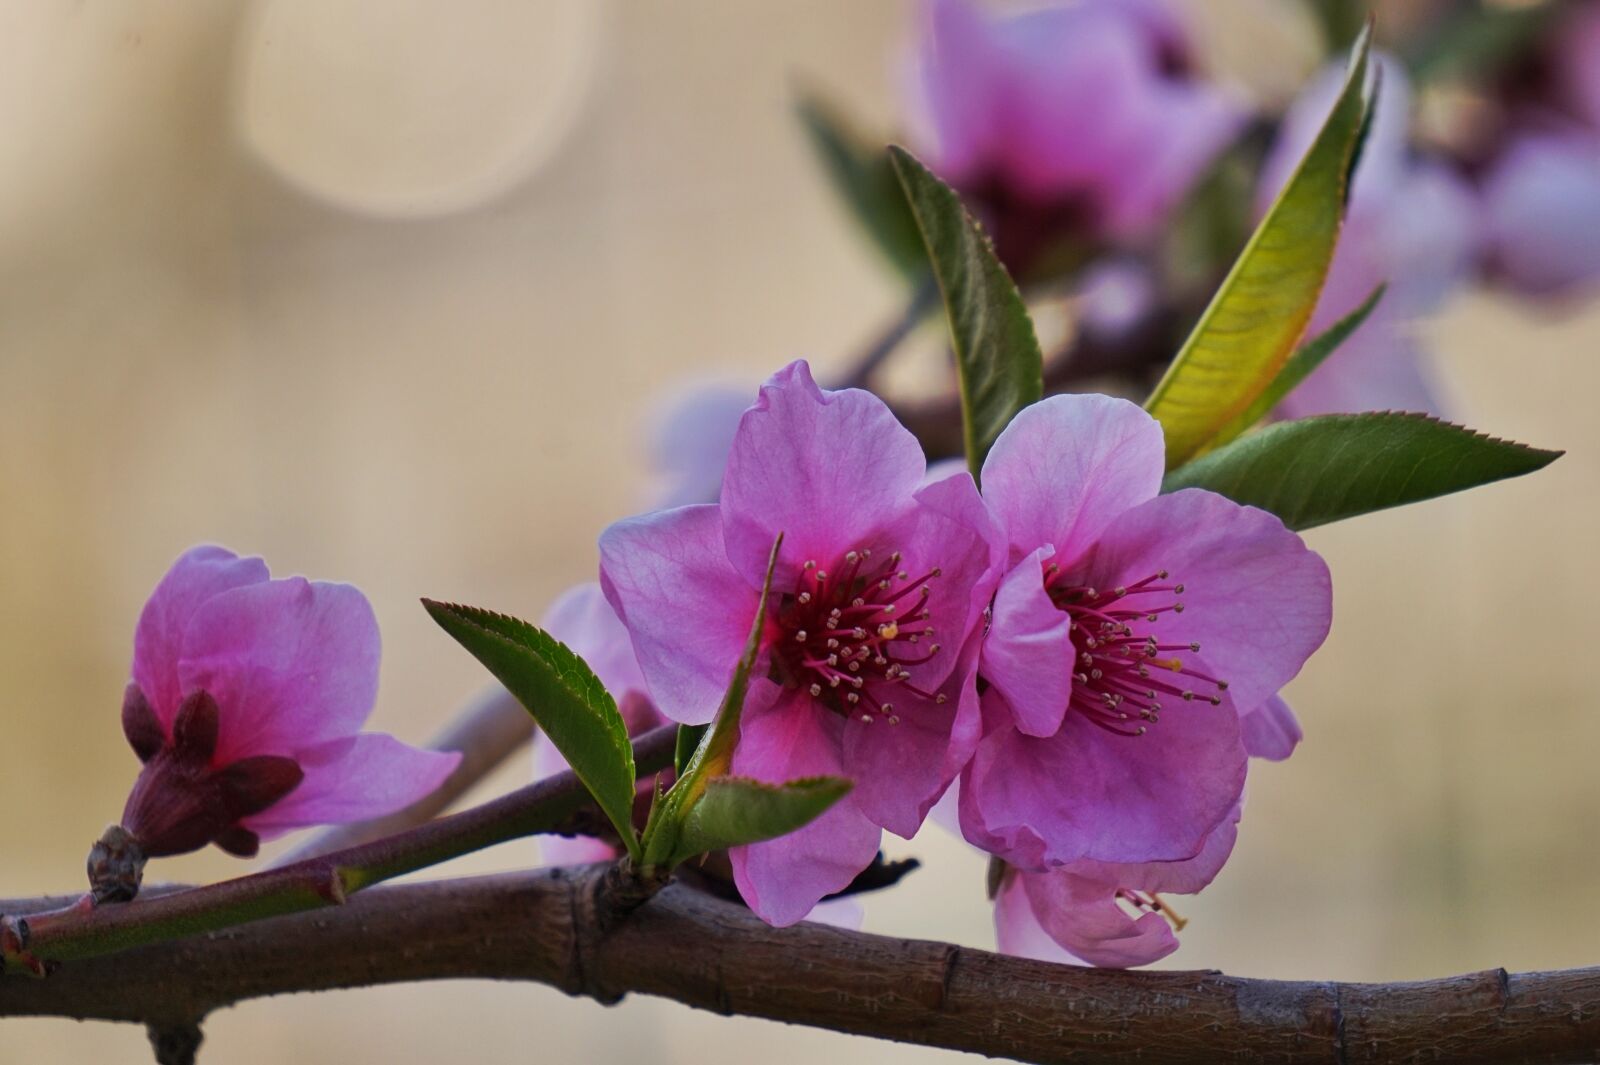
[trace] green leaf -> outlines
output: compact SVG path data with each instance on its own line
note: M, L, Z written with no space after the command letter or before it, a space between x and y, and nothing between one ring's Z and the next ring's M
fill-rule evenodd
M1366 321L1386 291L1386 285L1379 285L1361 305L1297 350L1270 384L1239 417L1217 432L1210 446L1218 447L1235 439L1262 419L1297 387Z
M902 147L890 147L889 153L920 231L944 299L958 371L965 450L970 470L978 478L984 458L1000 433L1019 411L1042 398L1042 356L1032 323L1018 289L996 257L989 238L965 210L956 194Z
M681 776L686 768L690 759L702 740L709 727L708 725L680 725L677 729L674 760L675 776Z
M539 628L509 616L475 608L423 599L424 606L439 625L473 655L525 706L617 829L631 856L638 857L639 842L631 822L635 791L635 766L628 731L613 699L582 658Z
M855 132L836 110L814 95L805 95L798 104L798 115L834 188L857 221L889 263L912 284L919 284L928 276L928 262L921 237L899 182L880 143L875 144Z
M730 768L751 671L759 652L766 619L766 607L774 571L784 537L780 532L771 548L764 581L743 653L734 669L728 690L713 722L704 729L698 744L679 773L678 778L662 800L653 805L642 841L643 864L647 867L669 862L683 828L686 813L705 790L709 781L727 774Z
M1538 470L1563 454L1490 437L1421 414L1369 413L1319 416L1275 424L1236 441L1167 475L1162 489L1203 488L1274 513L1291 529L1304 529L1369 512L1432 498Z
M1359 37L1343 90L1313 144L1254 233L1213 300L1145 405L1162 425L1166 436L1168 469L1177 467L1204 450L1219 431L1239 417L1282 369L1311 317L1332 258L1342 220L1350 168L1370 105L1367 83L1370 28Z
M852 789L850 780L827 776L794 780L778 786L746 778L723 776L708 782L702 796L689 810L671 859L672 864L712 851L774 839L808 825Z

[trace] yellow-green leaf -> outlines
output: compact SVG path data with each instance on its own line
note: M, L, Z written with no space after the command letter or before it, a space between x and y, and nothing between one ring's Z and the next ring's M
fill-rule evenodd
M1255 231L1225 281L1145 405L1164 427L1168 469L1177 467L1209 447L1218 432L1241 415L1280 372L1304 332L1315 307L1334 252L1342 220L1350 172L1371 103L1368 74L1370 27L1358 38L1344 88L1310 149Z

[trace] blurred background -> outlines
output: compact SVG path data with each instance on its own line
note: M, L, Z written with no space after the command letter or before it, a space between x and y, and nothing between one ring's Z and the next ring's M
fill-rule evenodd
M259 0L251 2L0 0L0 657L5 728L0 786L0 895L73 889L88 845L118 813L137 764L117 725L134 623L145 596L182 549L205 540L264 555L277 572L354 581L374 600L387 643L376 727L421 743L481 686L483 674L417 607L430 594L536 617L562 588L593 576L598 530L652 498L647 439L663 400L697 377L753 384L792 357L835 371L899 308L903 295L832 200L792 114L797 84L820 85L866 122L891 129L908 3L577 0ZM1290 762L1254 765L1239 850L1212 889L1179 907L1192 920L1169 966L1267 977L1396 980L1500 966L1527 970L1600 962L1592 905L1600 894L1600 706L1585 648L1600 636L1600 576L1589 564L1600 535L1600 427L1590 397L1600 385L1600 308L1561 313L1473 292L1426 326L1459 416L1477 428L1569 451L1552 469L1528 478L1310 533L1336 574L1333 636L1289 691L1307 738ZM611 1011L539 986L450 983L252 1002L208 1022L206 1059L229 1062L458 1060L465 1038L477 1062L924 1062L958 1057L632 999ZM868 930L992 946L981 857L933 827L912 843L889 839L889 856L918 855L929 868L866 903ZM1282 103L1319 62L1314 27L1288 0L1207 2L1201 24L1207 56L1259 100ZM11 1020L0 1059L41 1063L149 1060L138 1028ZM154 879L222 878L243 867L213 851L153 867ZM475 856L463 871L527 865L531 843ZM529 761L520 756L486 790L522 783Z

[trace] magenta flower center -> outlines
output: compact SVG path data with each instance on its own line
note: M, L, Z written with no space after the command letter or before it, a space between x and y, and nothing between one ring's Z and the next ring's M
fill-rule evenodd
M900 719L894 701L898 689L942 704L946 698L915 685L911 668L928 662L941 650L938 643L920 644L935 635L928 606L930 581L941 574L937 567L913 581L899 568L903 556L897 551L875 565L869 549L847 552L834 572L822 569L814 560L804 563L792 592L782 597L776 618L779 633L773 645L774 668L780 680L806 688L811 696L832 711L870 723L881 717L894 726Z
M1192 702L1199 697L1219 706L1227 682L1199 671L1188 657L1201 649L1197 642L1163 642L1156 632L1163 619L1183 613L1183 584L1166 584L1169 574L1165 569L1128 585L1103 590L1072 582L1054 562L1046 567L1045 586L1056 606L1068 614L1074 653L1074 683L1069 705L1098 726L1119 735L1141 736L1174 701Z

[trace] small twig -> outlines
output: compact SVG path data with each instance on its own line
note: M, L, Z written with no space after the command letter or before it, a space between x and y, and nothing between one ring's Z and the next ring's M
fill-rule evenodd
M434 751L459 751L464 756L453 773L433 792L397 813L369 821L331 827L317 833L269 864L272 869L388 836L423 823L440 814L532 738L536 730L531 715L503 688L497 685L480 694L428 744Z
M129 949L177 937L223 929L270 917L346 902L348 896L377 883L512 839L548 832L589 832L594 816L591 798L573 773L567 772L527 786L476 808L433 821L400 834L277 869L153 899L88 909L75 906L49 913L5 917L0 926L0 942L8 970L38 972L40 967ZM634 758L641 774L653 773L672 764L677 728L666 725L636 740Z
M195 1065L199 1048L204 1038L200 1026L196 1023L157 1024L147 1025L147 1034L150 1041L156 1062L160 1065Z
M857 358L849 372L835 383L834 388L867 388L871 386L874 376L885 361L911 334L938 302L939 289L930 275L917 284L906 307Z

